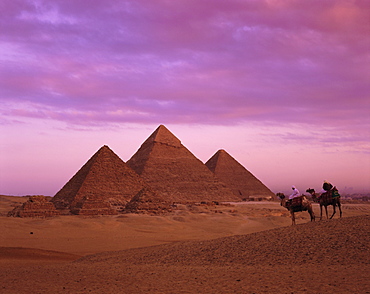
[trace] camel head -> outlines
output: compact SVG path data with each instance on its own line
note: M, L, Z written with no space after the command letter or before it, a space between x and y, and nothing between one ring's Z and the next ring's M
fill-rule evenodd
M307 192L311 195L312 199L314 202L318 202L318 195L316 195L315 190L311 188L307 189L306 192Z
M280 192L276 194L277 197L282 200L282 199L286 198L285 197L284 193L280 193Z
M286 196L285 197L284 193L277 193L276 195L281 201L281 206L284 206L283 203Z
M311 188L310 188L305 191L312 195L315 194L315 190Z

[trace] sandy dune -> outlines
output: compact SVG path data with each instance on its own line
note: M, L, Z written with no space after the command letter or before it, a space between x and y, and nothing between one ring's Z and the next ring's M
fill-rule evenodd
M17 247L0 247L0 262L13 262L17 261L22 262L27 261L31 262L48 261L72 261L82 257L77 255L61 252L49 250L45 250L29 248Z
M297 213L297 226L291 226L288 212L275 202L249 202L224 206L182 206L173 214L162 216L134 215L96 217L62 216L47 219L11 218L0 216L2 226L0 242L0 293L370 293L369 271L370 217L370 205L360 204L343 204L344 217L310 223L308 212ZM315 214L319 214L318 206L314 205ZM8 208L2 205L1 214Z

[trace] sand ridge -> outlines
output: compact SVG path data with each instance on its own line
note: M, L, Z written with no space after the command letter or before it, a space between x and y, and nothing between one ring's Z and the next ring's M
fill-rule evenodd
M155 246L87 256L75 262L93 262L140 264L157 263L161 264L208 265L229 265L238 264L254 266L259 265L289 265L294 263L301 264L318 264L322 263L331 264L368 264L370 255L370 215L338 219L334 221L328 220L303 224L297 226L272 229L252 234L226 237L211 240L180 242Z
M37 249L33 248L13 247L0 247L0 263L6 261L18 261L22 262L27 261L32 261L36 262L45 261L55 262L56 261L65 261L67 262L75 260L82 256L57 251Z
M308 212L297 213L297 225L292 227L288 211L275 202L246 202L220 205L183 206L175 213L159 216L129 214L120 216L87 217L83 216L61 216L50 218L17 218L0 216L2 231L0 238L0 293L204 293L370 293L368 274L369 270L369 231L370 204L343 204L344 217L340 220L337 215L331 220L309 222ZM318 215L319 207L314 203L314 211Z
M367 273L370 269L368 260L369 252L369 236L370 216L366 215L304 224L274 229L241 236L233 236L203 241L191 241L110 252L86 256L69 263L41 264L8 264L0 273L0 293L370 293L370 284Z

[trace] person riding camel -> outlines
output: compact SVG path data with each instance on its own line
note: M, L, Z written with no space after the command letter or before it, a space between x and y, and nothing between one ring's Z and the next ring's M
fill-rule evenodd
M289 196L289 200L291 200L296 197L299 197L300 195L300 193L298 189L293 185L292 187L293 193Z
M325 180L322 187L323 188L322 193L325 193L330 191L333 187L333 185L327 181Z
M329 195L333 197L334 198L336 197L340 197L340 193L339 195L338 189L329 182L325 180L322 187L321 196L320 194L319 199L325 192L329 197Z
M289 197L289 201L288 199L287 203L289 206L292 202L293 198L301 196L300 195L300 193L298 189L293 185L292 188L293 192Z

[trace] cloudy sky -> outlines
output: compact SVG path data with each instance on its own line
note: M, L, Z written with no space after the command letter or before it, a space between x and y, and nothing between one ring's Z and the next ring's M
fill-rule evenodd
M320 188L323 180L329 180L343 191L370 191L370 50L370 2L366 0L312 0L308 1L292 0L107 0L95 1L73 0L1 0L0 8L0 194L15 195L37 194L54 195L101 146L106 144L126 162L160 123L166 125L196 157L205 162L219 149L224 149L275 192L288 190L295 184L302 192L309 187Z

